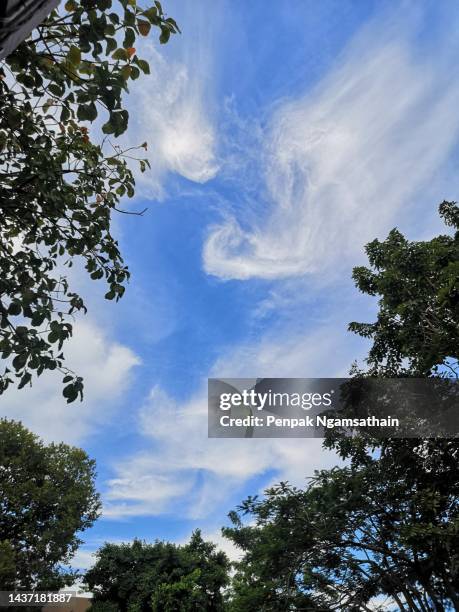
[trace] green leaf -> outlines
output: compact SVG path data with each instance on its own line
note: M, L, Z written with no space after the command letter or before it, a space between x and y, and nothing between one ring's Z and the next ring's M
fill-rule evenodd
M131 74L132 69L131 65L125 65L121 70L121 74L124 80L127 81L129 78Z
M51 331L48 335L48 342L52 344L58 342L60 338L60 336L59 332L55 331Z
M20 315L22 311L21 304L18 302L12 302L9 306L8 310L8 314L15 316Z
M23 352L16 355L12 362L13 368L17 371L23 368L25 365L27 361L28 356L26 352Z
M101 269L97 269L99 270L96 270L90 274L91 279L96 280L97 280L103 277L103 270Z
M79 47L72 45L69 50L67 57L68 61L74 66L78 66L81 62L81 51Z
M69 120L71 114L69 109L67 105L63 105L62 108L60 116L60 120L61 122L65 122Z
M77 8L77 3L74 1L76 0L69 0L65 3L64 7L67 12L74 12Z
M134 10L132 12L129 10L125 10L124 15L124 21L126 26L135 26L136 19Z
M31 321L32 325L37 327L41 325L45 319L45 314L39 311L35 311L32 316Z
M56 83L51 83L48 87L48 91L55 96L59 98L63 96L64 90L63 86L60 85Z
M63 388L63 396L67 399L67 403L70 403L76 400L78 396L78 390L75 384L76 383L72 383Z
M169 17L165 21L173 26L173 27L177 32L181 33L181 31L179 27L174 19Z
M162 28L161 29L161 36L160 34L159 40L161 44L166 44L169 40L171 32L169 28L164 27Z
M142 12L144 13L141 13L153 24L158 24L159 20L157 10L154 6Z
M115 129L115 126L111 120L110 120L103 124L102 126L102 130L104 134L110 134L114 133Z
M93 101L89 104L83 105L78 105L77 115L78 119L82 121L94 121L97 117L97 108Z
M106 38L110 36L115 36L116 32L116 29L113 24L109 23L105 26L104 31L104 33Z
M150 74L150 67L147 61L141 59L137 59L137 64L144 74Z
M116 60L123 60L125 61L129 59L129 56L127 51L123 48L119 48L112 54L112 58Z
M31 381L32 377L31 373L30 372L26 372L22 377L20 382L18 385L18 389L22 389L25 385Z
M131 79L134 80L138 79L140 75L140 71L139 70L136 66L132 65L131 66Z
M107 44L106 49L106 54L108 55L112 53L116 48L117 47L117 43L115 39L113 38L107 38L106 40Z
M27 74L23 73L25 74L20 74L16 76L16 80L20 83L24 85L28 88L33 88L35 84L35 80L31 75Z
M125 35L123 43L123 47L126 49L132 48L135 42L135 31L131 28L126 28Z

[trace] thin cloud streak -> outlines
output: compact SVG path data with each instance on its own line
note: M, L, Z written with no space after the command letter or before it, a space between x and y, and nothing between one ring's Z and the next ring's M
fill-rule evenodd
M211 230L203 254L205 271L222 278L249 279L255 277L275 279L290 277L303 290L305 272L316 274L336 265L348 273L352 263L361 258L363 244L389 229L395 218L443 164L456 141L459 130L459 85L448 77L453 54L445 56L441 49L430 64L416 58L412 44L401 27L382 24L368 28L352 43L341 63L312 94L279 106L265 135L265 144L260 156L271 204L263 211L258 203L242 217L225 215L224 222ZM114 466L115 477L107 483L105 515L116 518L173 512L179 507L181 516L196 518L210 517L224 508L235 491L257 478L258 483L282 479L301 484L315 469L329 467L337 462L337 456L322 449L320 440L219 440L206 439L206 389L180 405L156 386L140 412L139 431L152 447L125 458ZM210 374L217 377L344 376L356 356L356 345L346 333L347 312L342 302L343 295L336 295L333 319L319 321L312 331L291 322L263 334L260 339L236 346L215 362Z
M203 264L206 272L224 279L277 278L295 277L322 272L334 266L346 264L359 253L366 242L389 229L402 208L407 208L445 162L457 140L459 129L459 83L449 75L455 71L457 43L445 50L439 45L436 56L428 60L419 57L405 27L383 22L366 28L351 44L339 66L312 92L299 99L282 104L266 129L264 149L261 156L268 196L264 209L257 203L256 215L241 210L211 228L203 250Z
M129 130L124 142L126 146L134 146L147 142L148 148L147 154L140 150L141 156L149 159L152 167L143 174L136 172L137 191L136 198L147 200L163 200L168 195L166 185L168 174L177 174L195 183L205 183L215 177L219 170L217 155L217 136L212 109L213 42L207 32L206 23L208 13L205 6L193 7L192 13L186 6L180 9L189 15L185 21L196 36L178 36L159 52L153 43L142 44L141 54L150 63L151 75L130 83L130 95L128 101L128 108L130 116ZM180 10L176 18L180 23Z
M207 394L204 387L187 402L179 404L159 387L153 388L149 397L139 412L139 432L144 440L150 443L150 448L127 457L113 465L116 476L106 483L103 516L114 519L179 512L181 517L207 519L219 513L228 511L228 500L253 478L263 478L266 485L274 481L285 480L304 486L306 476L312 475L314 470L334 466L338 460L335 454L322 448L322 440L316 439L272 439L207 439ZM265 377L290 376L329 376L344 375L350 363L349 348L343 333L339 334L340 323L332 322L313 332L292 335L281 342L273 336L263 338L259 343L236 347L215 363L209 375L224 377L247 377L253 372Z

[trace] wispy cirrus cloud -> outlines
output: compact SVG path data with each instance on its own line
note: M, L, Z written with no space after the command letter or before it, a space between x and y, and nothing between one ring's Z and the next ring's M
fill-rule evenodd
M207 434L207 391L204 385L189 401L178 403L159 387L154 387L139 412L138 429L147 448L117 461L113 467L115 476L106 483L103 515L107 518L118 518L175 513L179 507L180 516L196 519L208 519L228 510L228 499L254 478L261 477L266 485L273 480L287 480L301 485L317 469L336 465L336 455L321 448L322 441L317 439L283 439L208 439ZM258 342L235 347L215 363L209 375L220 377L246 377L256 372L265 377L292 376L335 376L345 374L350 362L349 349L341 323L334 321L314 331L292 334L280 343L276 332Z
M320 454L321 467L333 465L336 461L335 455L321 450L321 441L316 439L302 440L290 440L288 445L282 440L207 439L207 400L204 391L190 401L180 406L174 405L174 400L156 388L143 409L144 418L141 428L142 436L150 440L151 448L126 458L114 465L116 477L108 481L104 500L103 517L116 519L129 517L179 513L181 517L204 520L228 511L228 499L253 477L266 476L274 469L277 478L304 483L306 476L311 475L318 466L317 459Z
M278 278L294 277L285 296L282 287L260 306L255 305L256 316L275 315L284 321L257 338L236 345L216 360L209 374L217 377L344 376L360 351L346 333L346 323L356 315L348 310L355 302L340 281L325 288L319 274L333 266L349 271L366 242L387 231L445 163L459 136L459 83L450 78L456 49L454 43L447 51L439 44L437 55L429 60L418 55L409 27L382 21L367 28L352 42L339 63L311 94L281 104L262 133L257 123L255 141L261 145L259 159L268 196L265 206L250 197L248 211L239 206L226 213L223 223L211 229L202 255L206 272L225 279ZM140 411L139 432L151 446L114 464L115 477L107 482L105 516L116 517L169 513L179 506L182 517L205 517L220 512L234 492L255 477L258 482L285 479L300 483L317 468L331 466L337 458L321 449L320 440L219 440L206 439L206 389L180 404L156 386ZM324 295L330 316L324 315L303 325L297 321L298 305L304 303L305 273L311 273L311 287ZM242 148L233 147L239 171L243 171ZM288 311L294 308L296 320L289 320Z
M148 143L149 150L145 155L151 163L151 169L142 175L137 175L137 181L140 188L139 195L147 199L162 199L165 194L164 183L167 173L176 173L196 183L204 183L213 178L219 169L216 157L216 135L206 107L202 83L198 76L184 63L166 59L157 52L154 47L150 47L147 56L150 62L152 73L149 78L142 83L142 89L131 86L133 97L128 107L131 117L129 136L129 142L134 144Z
M456 38L450 37L447 48L439 42L435 49L435 56L420 55L415 43L415 18L397 14L398 23L383 19L366 27L351 44L335 68L313 91L298 99L285 102L278 107L265 131L260 154L260 169L266 185L266 202L247 202L248 209L239 208L233 213L227 213L223 222L211 228L203 252L204 269L210 274L226 279L249 279L255 277L274 279L317 273L337 264L348 263L374 235L387 231L402 208L409 209L410 203L429 183L444 163L457 141L459 130L459 81L449 78L455 69L458 46Z
M167 191L165 185L168 174L176 174L196 183L205 183L213 178L219 170L217 132L213 115L212 97L213 53L211 37L207 33L206 22L209 13L204 6L196 6L191 12L190 7L176 7L178 14L173 13L180 24L181 16L196 35L190 37L190 30L183 37L179 35L171 39L168 45L159 51L157 45L139 40L139 53L149 62L151 74L137 81L130 81L130 94L127 107L130 115L129 131L122 140L126 146L133 146L148 142L148 152L140 155L149 159L152 167L143 174L136 173L138 187L136 196L148 200L165 198ZM181 11L187 15L182 17Z

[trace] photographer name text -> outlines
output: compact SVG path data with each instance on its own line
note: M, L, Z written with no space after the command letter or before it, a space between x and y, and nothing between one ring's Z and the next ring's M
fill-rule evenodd
M370 416L363 418L333 418L319 415L312 417L308 415L303 418L282 418L271 415L261 416L248 415L244 417L232 417L223 414L220 418L220 426L225 427L264 427L287 428L291 429L309 427L324 427L328 429L338 427L399 427L399 420L390 416L383 418L378 418L374 416Z

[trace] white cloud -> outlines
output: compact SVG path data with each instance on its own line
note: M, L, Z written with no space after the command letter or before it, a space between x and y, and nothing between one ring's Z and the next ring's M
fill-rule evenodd
M139 364L140 360L129 348L111 340L107 337L102 329L87 320L74 324L74 335L65 346L66 364L84 377L85 387L85 401L68 405L62 395L62 375L55 372L44 374L39 378L33 380L33 386L19 391L9 390L0 398L0 411L2 416L19 420L46 441L64 441L75 445L109 421L113 414L113 405L127 387L133 367Z
M265 133L266 143L260 153L269 199L264 211L257 201L239 217L227 215L223 223L211 231L203 253L206 272L225 278L247 279L252 277L279 278L313 273L310 289L325 289L318 273L338 264L350 267L366 242L390 227L396 215L428 182L445 161L457 138L459 127L459 84L448 77L452 59L439 47L437 57L428 62L415 55L414 44L400 27L383 22L370 27L354 41L334 71L311 93L298 100L282 103ZM148 447L117 462L104 497L104 516L113 518L171 513L193 518L211 517L227 506L228 500L252 481L267 483L282 479L301 484L316 468L332 466L337 456L322 449L320 439L207 439L207 401L204 387L189 400L179 404L160 388L154 388L140 412L139 429ZM259 339L237 345L219 358L211 369L211 375L220 377L345 376L357 349L345 329L349 318L348 295L336 290L327 303L332 316L309 317L309 330L287 317L295 293L293 310L298 307L298 295L306 289L303 278L286 296L281 289L258 309L258 317L273 309L286 318Z
M284 479L303 486L306 478L316 469L330 467L338 462L336 455L323 449L321 439L208 439L207 434L207 397L205 387L189 401L179 405L159 387L155 387L139 413L139 429L144 439L150 442L149 448L125 458L114 465L116 477L107 482L103 515L111 518L168 513L179 513L181 517L205 519L230 510L227 505L231 496L254 478L263 477L266 484ZM344 333L338 334L339 323L333 322L323 326L319 331L287 337L280 344L275 331L261 342L236 348L215 364L210 375L222 377L247 377L254 373L267 377L286 376L344 375L350 362Z
M90 550L83 548L79 548L76 553L71 560L70 565L73 569L82 570L86 570L93 566L96 560L95 554L96 550ZM75 585L78 587L80 585Z
M275 326L271 331L267 332L256 342L240 343L232 351L218 359L212 368L210 376L228 378L255 376L272 377L336 377L347 376L352 358L356 356L356 352L364 349L363 342L359 343L358 350L352 341L356 338L346 331L349 317L348 308L343 306L343 313L317 322L311 332L293 328L289 325Z
M204 268L208 273L225 279L282 278L320 272L337 265L346 264L361 251L364 244L381 232L385 233L409 206L420 198L456 143L459 130L459 82L449 76L455 72L457 46L449 36L447 50L439 43L434 57L423 58L416 49L406 27L381 20L365 29L350 46L337 66L314 91L299 99L283 103L274 114L265 134L265 144L259 153L268 195L265 206L247 201L247 208L226 215L221 224L211 228L203 253Z
M203 538L216 544L217 548L225 552L229 559L234 562L240 560L243 555L243 551L239 548L231 541L223 536L220 531L215 531L213 532L203 532Z
M159 52L156 44L139 42L139 54L150 63L151 74L129 84L130 92L127 102L130 118L128 134L120 140L130 146L148 142L148 154L141 150L141 157L148 157L152 168L143 174L135 174L138 186L137 195L147 199L163 199L166 194L164 183L168 173L175 173L197 183L205 183L215 176L219 168L216 151L217 141L213 118L212 97L212 44L204 28L209 13L204 7L194 7L186 20L188 27L188 35L172 37L168 45ZM199 32L199 36L189 36L189 30ZM175 15L179 23L181 16Z

